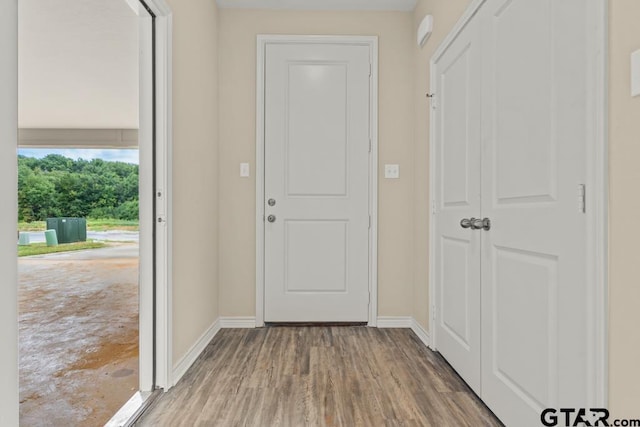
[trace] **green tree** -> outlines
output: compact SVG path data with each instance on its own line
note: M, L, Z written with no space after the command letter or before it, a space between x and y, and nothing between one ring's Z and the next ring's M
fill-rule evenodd
M61 155L54 154L50 154L45 157L40 161L38 165L41 170L46 171L62 171L69 172L73 166L73 160L65 157Z
M19 206L19 218L24 221L32 221L41 220L49 216L56 216L59 214L58 205L58 200L55 185L46 175L37 170L36 172L24 173L22 176L22 184L19 188L18 196Z
M18 156L18 183L19 217L21 221L43 220L51 216L64 216L125 219L135 220L138 216L138 197L139 179L138 166L119 162L109 162L98 159L89 161L81 159L74 160L58 155L49 155L41 159Z

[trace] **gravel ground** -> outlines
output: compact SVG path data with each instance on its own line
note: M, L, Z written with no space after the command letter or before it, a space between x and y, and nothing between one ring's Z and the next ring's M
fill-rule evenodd
M109 247L95 250L19 258L20 407L20 426L103 426L138 389L138 244L111 243Z

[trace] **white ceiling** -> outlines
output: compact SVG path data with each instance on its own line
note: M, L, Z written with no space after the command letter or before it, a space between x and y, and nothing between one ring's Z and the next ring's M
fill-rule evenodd
M137 18L125 0L19 0L19 127L24 128L112 128L122 129L138 127L138 29Z
M287 9L310 10L373 10L396 11L412 11L416 5L416 0L217 0L218 6L222 8L263 9Z

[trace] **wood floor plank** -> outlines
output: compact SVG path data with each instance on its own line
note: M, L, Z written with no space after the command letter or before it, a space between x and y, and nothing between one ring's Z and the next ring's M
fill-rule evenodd
M502 425L460 378L444 359L424 346L414 333L407 329L379 329L360 326L299 326L250 329L230 329L220 331L178 384L155 402L135 425L142 426L254 426L258 427L285 426L432 426L436 427L459 426L498 426Z

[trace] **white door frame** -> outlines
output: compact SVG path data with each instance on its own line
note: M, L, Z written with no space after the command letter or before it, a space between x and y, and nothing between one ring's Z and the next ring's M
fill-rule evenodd
M369 200L369 211L371 218L371 226L369 232L369 289L370 295L368 321L368 326L377 327L377 206L378 184L378 36L277 35L257 35L256 130L256 288L256 327L264 327L264 233L265 229L264 216L264 178L265 166L264 127L265 101L264 97L265 83L265 50L267 44L285 44L306 43L356 45L368 46L371 53L370 116L370 128L371 146L369 172L370 189Z
M146 218L146 222L140 221L140 234L155 237L155 253L153 253L153 238L141 241L140 278L140 391L150 391L153 387L167 390L173 386L172 333L172 46L172 11L165 0L142 0L135 2L134 8L142 2L155 17L153 42L147 38L152 32L147 28L140 32L140 128L139 135L141 147L140 171L141 183L141 218ZM141 77L153 75L155 71L155 93L152 84ZM150 21L141 20L141 25L150 25ZM155 46L155 59L149 48ZM155 103L143 102L155 98Z
M589 384L589 400L597 407L608 407L608 207L608 139L607 135L608 93L607 57L608 53L608 0L597 0L589 3L588 18L596 30L589 34L592 49L589 66L589 84L587 114L592 118L587 134L587 190L586 205L587 225L589 232L587 251L588 257L588 280L587 286L589 310L594 314L588 328L589 364L595 373ZM438 314L436 308L435 252L438 246L435 241L437 204L432 195L435 194L436 177L435 173L437 160L435 156L436 136L436 110L430 107L430 132L429 137L431 210L429 253L430 348L437 350L436 322ZM474 0L430 59L430 87L433 92L437 87L436 64L467 24L477 13L486 0ZM437 106L438 100L436 92L431 107Z
M2 318L0 336L7 347L0 355L3 382L0 388L0 425L19 425L17 282L17 251L13 240L17 221L17 165L14 160L18 142L18 106L17 79L18 61L17 0L3 1L0 10L0 53L3 59L0 63L0 85L3 95L0 99L0 141L4 141L0 146L0 193L4 195L6 209L0 209L0 241L1 253L11 256L0 257L0 266L4 276L6 286L4 298L0 299L0 311ZM171 356L171 222L166 220L171 217L171 58L172 18L170 9L164 0L147 0L146 4L156 16L156 143L158 170L163 172L155 177L158 184L164 186L166 196L157 204L159 212L164 213L164 222L157 237L157 249L162 257L158 258L156 308L156 386L167 389L172 385L171 378L172 365ZM141 373L141 387L151 387L154 378L149 378L149 372ZM141 316L153 316L153 310L141 306ZM140 334L149 334L149 327L145 326Z
M18 335L17 262L16 236L17 212L17 166L18 94L18 0L0 2L0 78L0 151L0 193L4 199L0 211L0 270L2 272L2 298L0 298L0 342L4 345L0 355L0 377L4 380L0 381L0 426L19 426Z

